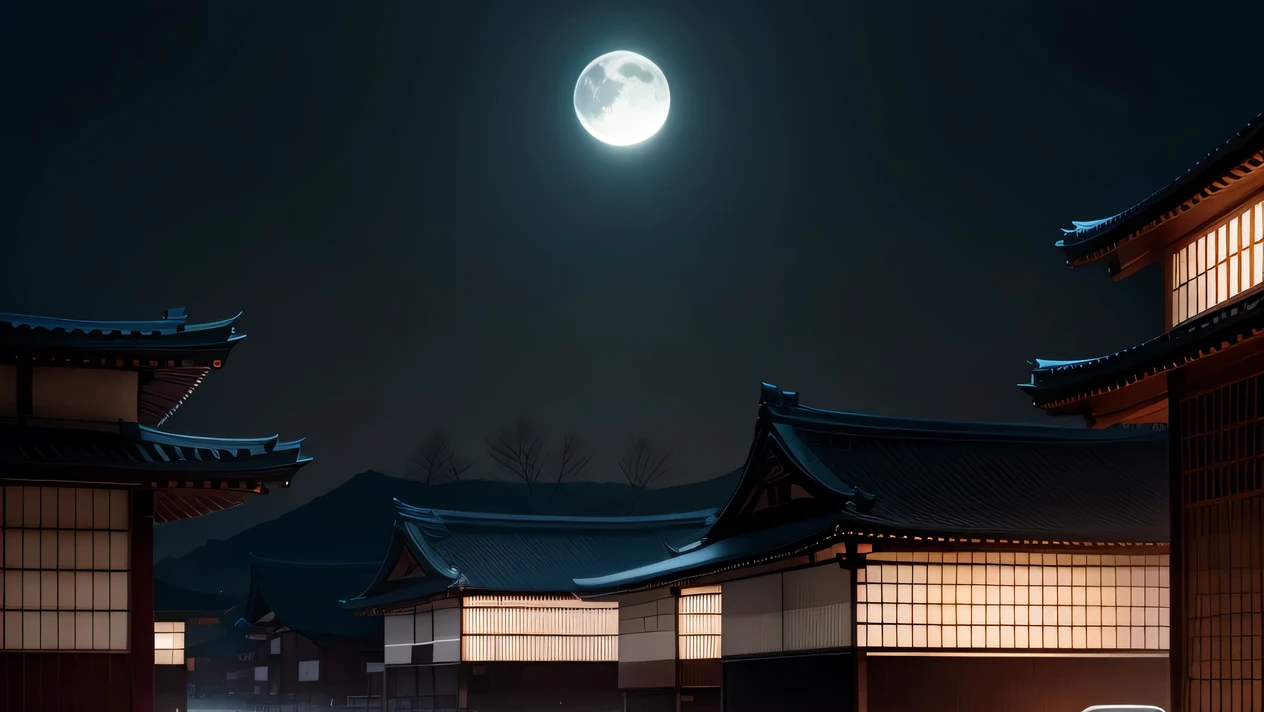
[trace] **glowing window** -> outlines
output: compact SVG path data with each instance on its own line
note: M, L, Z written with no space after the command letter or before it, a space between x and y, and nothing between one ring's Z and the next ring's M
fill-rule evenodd
M982 552L921 552L917 554L872 554L857 580L857 621L858 645L871 648L932 649L1124 650L1157 651L1169 649L1169 556L1057 554Z
M721 657L721 590L720 585L682 589L678 602L678 642L680 659L716 659Z
M618 610L615 602L595 602L559 597L471 596L462 600L462 659L466 661L618 661Z
M0 488L0 606L0 650L76 650L125 651L128 647L130 498L127 490L9 486Z
M154 635L155 665L182 665L186 662L184 656L185 636L185 622L154 622Z
M1176 250L1170 257L1170 296L1171 326L1174 327L1264 283L1264 200L1242 209L1227 221Z

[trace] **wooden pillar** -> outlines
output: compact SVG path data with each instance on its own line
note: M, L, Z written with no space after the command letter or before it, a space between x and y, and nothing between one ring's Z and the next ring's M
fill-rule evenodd
M1185 600L1187 591L1185 559L1184 507L1181 434L1183 426L1180 404L1184 391L1184 372L1179 370L1168 373L1168 412L1170 540L1169 575L1169 665L1170 691L1169 712L1185 712L1188 668L1186 662L1186 639L1187 613Z
M854 661L853 680L853 712L867 712L867 664L865 649L859 645L858 634L858 592L861 585L858 580L860 572L865 569L866 557L856 551L858 542L850 541L846 544L848 553L843 563L850 571L851 599L851 640Z
M472 673L472 666L468 663L462 662L458 664L458 680L457 703L457 709L463 712L468 709L468 698L469 678Z
M154 494L152 490L136 489L132 495L130 602L129 625L130 629L129 642L131 669L131 712L154 712L154 606L153 537Z
M864 649L857 648L855 656L856 674L856 680L855 705L854 712L867 712L867 657Z

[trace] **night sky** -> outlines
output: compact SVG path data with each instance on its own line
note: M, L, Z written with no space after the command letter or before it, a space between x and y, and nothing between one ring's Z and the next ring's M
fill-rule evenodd
M315 460L292 487L226 513L159 528L160 557L277 515L369 468L405 475L410 454L432 429L443 426L488 477L482 437L521 418L587 439L593 479L619 477L613 458L628 436L644 435L671 452L675 483L716 476L740 465L748 448L760 380L799 390L809 406L915 417L1050 422L1013 385L1027 377L1027 359L1086 357L1133 344L1162 331L1159 277L1155 270L1115 285L1100 265L1070 272L1053 246L1062 226L1115 213L1167 183L1264 109L1260 80L1264 3L1053 2L931 3L760 2L568 3L327 2L9 3L0 17L4 81L0 311L87 318L154 318L166 307L187 305L195 322L242 312L247 339L164 427L193 434L304 437ZM672 112L661 134L632 150L606 147L583 133L570 104L575 79L590 59L613 48L637 51L661 65L672 87Z

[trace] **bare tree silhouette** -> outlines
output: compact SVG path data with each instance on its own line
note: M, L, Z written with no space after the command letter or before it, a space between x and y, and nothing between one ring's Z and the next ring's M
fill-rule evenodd
M587 466L592 456L583 452L575 436L564 436L561 452L556 470L555 484L560 484L564 481L571 480L580 474Z
M455 453L450 440L441 430L436 429L418 449L410 463L418 473L417 479L426 484L436 484L453 481L459 481L462 475L471 468L473 462L460 459Z
M545 437L539 433L526 420L519 420L513 429L506 429L496 436L486 440L487 453L500 468L513 477L523 482L530 488L540 481L546 469L549 454L544 451Z
M645 490L655 481L666 475L669 471L667 464L671 452L660 454L655 452L646 437L640 436L631 439L625 449L624 453L617 458L619 468L630 485L639 490Z

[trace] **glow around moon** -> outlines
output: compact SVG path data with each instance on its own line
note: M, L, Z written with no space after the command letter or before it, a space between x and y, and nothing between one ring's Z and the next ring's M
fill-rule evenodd
M587 132L600 141L613 146L628 146L643 142L659 131L667 119L670 105L670 93L667 81L661 69L649 59L630 51L613 51L597 58L588 64L577 81L574 93L574 104L577 117Z

